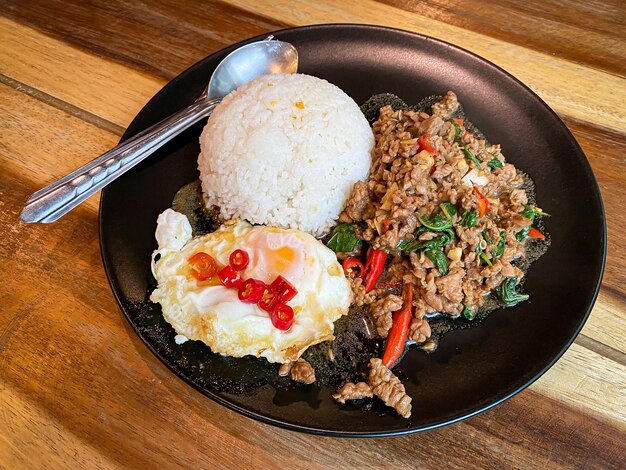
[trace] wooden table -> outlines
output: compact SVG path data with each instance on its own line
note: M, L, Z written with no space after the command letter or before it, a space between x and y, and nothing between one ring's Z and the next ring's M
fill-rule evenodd
M356 466L407 467L571 467L624 468L626 460L626 261L626 170L626 94L626 9L622 0L575 1L543 0L436 0L432 2L409 0L294 0L226 1L126 0L6 0L0 3L0 228L2 236L0 248L0 468L83 468L199 466L209 468L349 467ZM144 346L124 319L107 284L99 256L97 195L55 225L24 225L17 216L28 195L116 144L123 131L142 106L172 77L213 51L248 37L289 26L333 22L373 23L392 26L431 35L467 48L503 67L537 92L564 120L586 152L598 180L606 208L610 243L601 294L583 331L560 361L530 388L500 406L464 422L435 431L396 438L343 440L298 434L255 422L212 402L171 374Z

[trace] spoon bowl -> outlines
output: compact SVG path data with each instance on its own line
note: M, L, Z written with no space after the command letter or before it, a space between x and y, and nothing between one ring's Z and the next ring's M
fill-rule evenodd
M265 74L280 73L296 73L298 64L298 57L296 49L291 44L275 40L270 35L266 40L252 43L243 46L230 53L217 67L211 77L207 90L207 99L221 99L235 89Z
M211 114L213 110L226 95L246 83L266 74L279 73L296 73L298 65L298 54L293 45L282 41L273 40L273 35L264 40L251 43L234 50L219 63L212 75L206 90L196 101L186 108L152 126L54 183L34 193L28 200L21 214L22 221L29 223L49 223L57 220L109 183L142 161L163 145L192 125Z

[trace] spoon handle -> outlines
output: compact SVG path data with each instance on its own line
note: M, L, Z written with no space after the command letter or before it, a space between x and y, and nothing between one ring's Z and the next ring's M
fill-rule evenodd
M142 161L167 142L198 121L210 115L220 99L209 100L201 98L188 107L150 127L54 183L34 193L28 200L21 214L21 219L28 223L45 223L54 222L112 181Z

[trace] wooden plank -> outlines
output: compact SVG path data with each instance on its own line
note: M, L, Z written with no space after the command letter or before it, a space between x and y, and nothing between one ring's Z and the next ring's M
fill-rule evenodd
M314 2L298 0L277 4L271 0L259 0L252 2L245 0L228 0L230 4L257 14L271 12L272 18L294 25L302 25L340 21L344 22L377 24L399 28L435 37L467 49L478 54L503 68L529 86L558 113L589 123L622 132L626 129L626 115L623 104L626 100L626 89L622 78L528 49L485 36L370 0L347 0L340 2L321 0Z
M617 75L625 75L626 48L619 46L626 43L626 30L624 26L626 11L622 0L607 0L600 2L590 2L582 0L571 0L565 3L561 0L548 0L540 2L521 2L514 0L435 0L427 2L416 2L412 0L378 0L392 6L504 41L528 48Z
M617 351L621 352L622 358L626 358L626 324L624 317L626 310L626 304L622 298L605 293L602 291L587 322L581 333L584 335L612 348Z
M552 399L577 408L609 422L620 423L626 431L626 365L619 364L574 343L559 361L540 379L531 386L532 390Z
M0 108L3 118L0 122L0 134L3 171L20 175L21 179L27 182L32 192L56 180L115 145L120 137L116 135L85 122L4 85L0 85ZM80 207L88 207L93 213L97 213L97 198L92 197Z
M97 57L74 48L31 29L17 24L5 18L0 17L0 73L93 114L124 128L129 124L132 118L143 106L164 84L163 80L108 60Z
M572 119L565 119L566 123L585 152L597 178L605 207L608 237L607 263L602 285L611 289L611 295L621 297L622 309L626 312L626 264L623 257L626 250L626 220L624 216L623 205L626 200L626 173L623 169L626 162L626 138L625 133L609 132Z

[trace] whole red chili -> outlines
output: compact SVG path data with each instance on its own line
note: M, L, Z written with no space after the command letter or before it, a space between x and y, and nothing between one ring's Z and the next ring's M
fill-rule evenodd
M246 268L249 262L249 256L247 252L241 249L237 249L232 252L229 258L229 265L236 271L240 271Z
M267 286L264 282L255 279L249 278L240 285L238 289L238 296L239 300L245 303L252 303L257 304L261 299L263 294Z
M271 320L273 325L278 329L285 331L289 329L293 325L294 314L293 309L288 305L284 303L278 303L272 311L271 316Z
M384 269L387 253L381 250L370 248L367 258L366 264L364 268L365 274L365 291L368 292L374 288Z
M234 287L238 288L243 282L243 281L232 267L226 266L219 270L217 274L220 279L225 287L229 288Z
M347 278L352 279L363 276L364 271L364 267L362 263L356 258L352 257L348 257L343 261L342 265L344 273Z
M413 284L408 284L404 294L404 305L402 310L393 313L392 322L392 326L389 332L387 342L383 356L382 361L386 367L391 368L395 362L399 359L405 347L412 315L413 288Z
M278 275L270 285L269 288L271 291L275 292L282 301L286 302L292 299L296 296L298 292L296 288L287 280L283 276Z

